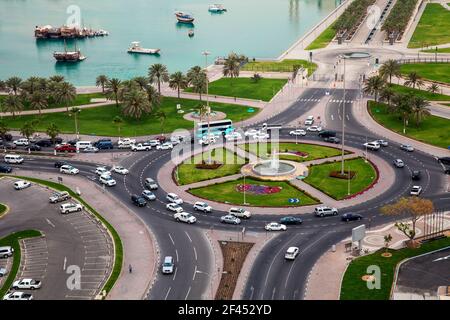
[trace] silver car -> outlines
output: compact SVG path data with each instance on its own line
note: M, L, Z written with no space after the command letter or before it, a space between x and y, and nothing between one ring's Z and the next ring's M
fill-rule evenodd
M221 222L224 223L233 224L237 225L241 223L241 220L233 215L226 215L221 217Z

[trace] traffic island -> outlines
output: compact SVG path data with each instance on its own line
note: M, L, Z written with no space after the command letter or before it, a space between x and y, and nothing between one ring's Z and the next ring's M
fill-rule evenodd
M4 204L0 203L0 218L4 216L8 211L9 210L8 206L7 206Z

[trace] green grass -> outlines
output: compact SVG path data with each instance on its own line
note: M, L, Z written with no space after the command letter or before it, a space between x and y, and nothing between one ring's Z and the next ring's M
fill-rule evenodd
M253 206L280 207L292 207L299 206L299 204L290 204L288 201L289 198L300 198L300 206L317 204L318 201L287 182L282 181L278 182L272 181L263 181L251 178L246 178L246 184L252 184L270 186L279 186L283 188L280 192L272 194L258 195L246 193L246 203ZM190 193L196 196L218 202L226 202L232 204L243 205L244 203L243 193L236 191L236 185L245 183L243 178L231 181L189 190Z
M76 99L69 105L72 106L76 106L92 104L91 99L96 98L105 98L105 95L101 93L90 93L86 94L77 94ZM47 109L66 107L66 106L59 103L51 102L51 100ZM29 103L25 103L24 106L24 110L29 110L33 109L29 106ZM6 95L0 95L0 102L4 100L6 97Z
M81 203L103 223L108 229L113 239L114 243L115 255L115 259L113 269L109 278L102 290L104 290L108 293L112 288L117 280L120 274L122 268L123 258L123 246L120 237L114 227L93 208L72 190L64 185L54 182L40 179L21 176L12 176L17 178L30 181L39 184L44 185L55 190L60 191L67 191L72 197L76 199Z
M430 80L435 81L446 83L450 83L450 63L417 63L413 64L401 64L401 72L403 76L407 76L410 72L417 72L422 78Z
M22 239L37 237L41 236L41 232L34 230L25 230L23 231L16 232L5 237L0 240L0 246L11 246L14 250L13 261L12 265L11 270L8 270L7 278L3 285L0 289L0 298L2 298L8 291L12 285L14 281L20 266L21 256L21 251L20 247L19 240Z
M298 151L303 152L308 154L308 156L304 158L293 154L291 155L282 154L278 157L283 160L288 160L300 162L309 161L319 159L332 157L340 155L341 151L338 149L330 147L311 144L299 143L300 144L290 143L280 143L277 147L277 152L282 153L287 153L287 151ZM239 147L259 157L264 158L269 158L272 152L272 147L271 143L250 143L252 144L239 145Z
M437 52L436 49L431 49L421 50L421 52L432 53L450 53L450 47L446 47L448 48L438 48Z
M209 94L211 95L226 96L249 99L266 101L270 101L273 96L287 83L287 79L274 79L264 78L256 82L253 81L249 78L221 78L221 79L214 81L209 84ZM187 88L185 92L192 92L192 88Z
M436 250L450 246L450 238L445 238L422 244L420 248L413 249L407 248L396 250L388 250L393 255L389 259L381 256L384 251L384 248L372 254L354 259L349 265L344 275L341 288L340 299L343 300L389 300L394 278L395 271L397 264L406 259ZM366 282L361 279L367 272L367 268L372 265L379 266L381 271L380 289L368 290Z
M226 176L236 174L240 172L240 168L245 164L246 160L233 153L225 148L219 148L217 149L213 149L211 153L211 160L223 163L222 166L217 169L200 169L196 168L196 164L202 163L202 160L209 160L209 155L207 152L196 155L177 167L177 172L176 176L180 185L184 185L206 180L208 180Z
M161 126L160 121L151 114L143 116L140 120L124 117L118 108L114 105L110 105L92 108L83 109L78 116L78 120L79 130L81 134L112 136L119 136L118 127L112 123L115 116L121 116L124 120L121 129L121 135L126 137L155 134L161 133ZM164 133L170 133L179 128L193 129L193 122L184 119L182 114L176 113L176 106L179 102L186 114L197 108L200 102L195 100L180 99L164 97L160 109L165 113L167 117L164 123ZM68 116L65 112L36 115L16 116L16 118L10 117L5 118L10 128L16 129L20 129L24 123L36 119L40 120L36 126L36 131L45 131L50 123L56 123L63 133L74 133L75 129L73 117ZM214 111L218 111L226 113L228 118L235 122L244 120L252 116L256 115L259 109L254 108L256 112L251 113L247 112L247 107L238 105L211 103L211 106Z
M440 4L436 3L428 3L420 20L408 45L409 48L419 48L425 46L430 46L448 43L450 42L450 11L445 8Z
M5 213L7 210L7 206L1 203L0 204L0 217L2 217Z
M340 171L341 167L341 161L337 161L335 162L310 166L308 177L304 181L325 193L336 200L342 200L348 196L348 180L330 177L329 175L331 171ZM377 176L375 169L369 162L366 163L361 157L356 159L346 160L344 162L344 169L356 172L356 174L350 181L350 195L353 195L364 190L376 180Z
M414 94L412 95L420 96L426 100L433 101L450 101L450 96L438 93L432 93L428 91L417 89L413 89L413 88L395 84L392 84L391 87L395 92L405 94Z
M450 144L450 120L448 119L430 115L422 121L419 127L416 127L413 116L412 115L406 130L406 136L426 143L447 149ZM369 110L375 120L382 125L391 130L403 135L403 121L399 116L387 110L387 105L380 103L376 103L373 101L369 101Z
M294 66L300 66L308 69L308 75L310 75L317 69L317 65L306 60L296 59L287 59L280 61L254 61L246 63L242 68L243 71L266 72L294 72Z
M327 28L312 42L304 49L307 50L313 50L317 49L324 48L331 42L336 34L336 32L333 28L333 24Z

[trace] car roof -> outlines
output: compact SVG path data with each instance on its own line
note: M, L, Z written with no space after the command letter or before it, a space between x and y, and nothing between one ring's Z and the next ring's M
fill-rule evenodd
M296 250L300 250L299 249L298 247L290 247L286 250L289 252L292 252Z

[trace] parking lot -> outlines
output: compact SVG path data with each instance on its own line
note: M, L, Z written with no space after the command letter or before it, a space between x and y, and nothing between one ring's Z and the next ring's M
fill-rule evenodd
M10 208L10 213L2 219L0 227L0 238L13 232L28 229L38 230L43 233L43 237L22 240L20 244L22 251L21 265L16 278L31 278L42 281L42 289L32 291L34 299L93 299L100 291L107 279L111 271L113 263L113 249L112 240L101 224L88 213L84 211L62 215L59 211L60 204L49 204L48 199L53 191L41 186L33 184L30 188L18 191L12 188L14 180L9 178L0 179L0 201L7 204ZM0 263L4 263L8 260L2 259Z

